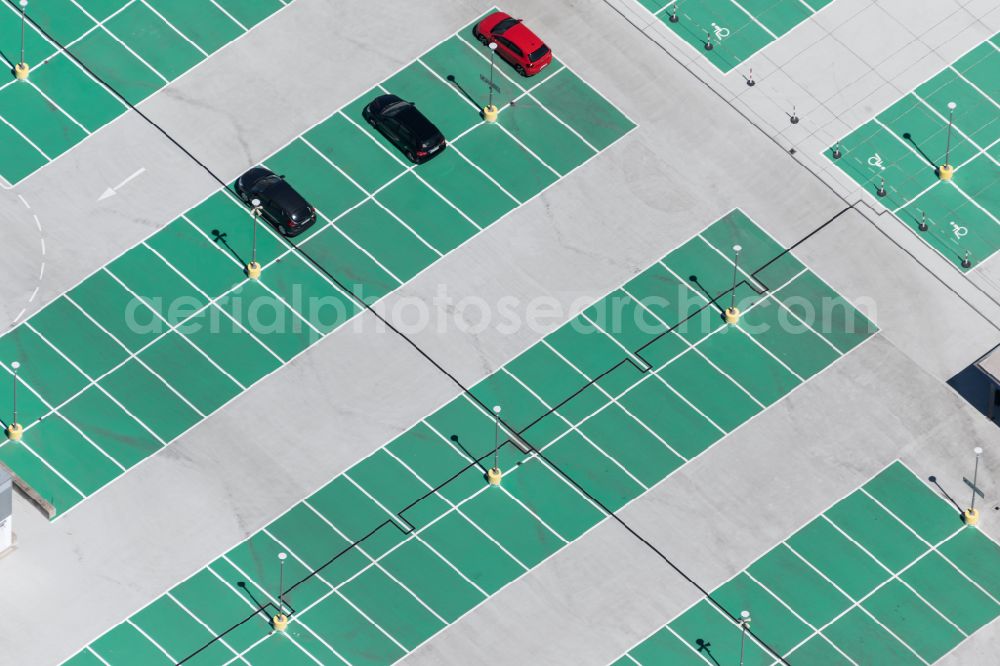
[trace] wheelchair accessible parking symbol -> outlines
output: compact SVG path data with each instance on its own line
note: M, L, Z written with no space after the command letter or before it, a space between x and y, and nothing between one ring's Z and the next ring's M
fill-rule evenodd
M867 159L867 163L871 166L879 169L883 171L887 168L883 165L883 161L881 157L878 153L876 153Z
M968 230L967 227L958 225L955 221L951 221L950 226L952 227L953 233L956 239L959 240L968 234Z
M716 38L720 41L724 39L730 35L730 30L727 28L719 26L716 22L712 22L711 25L714 31Z

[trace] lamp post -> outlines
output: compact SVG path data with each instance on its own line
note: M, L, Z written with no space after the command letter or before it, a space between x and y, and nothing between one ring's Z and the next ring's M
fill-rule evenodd
M497 43L491 41L488 45L491 51L490 64L489 93L489 102L487 106L483 108L482 116L485 122L493 123L497 121L499 110L493 103L494 80L495 58Z
M938 175L941 180L946 181L950 181L953 176L954 169L950 162L950 145L953 122L953 115L954 111L957 106L956 102L949 102L947 106L949 110L949 116L946 146L946 152L944 164L938 168Z
M278 555L280 569L279 574L278 613L272 619L272 625L275 631L286 631L289 620L287 616L284 612L283 599L283 570L285 561L287 554L281 551Z
M740 656L740 666L743 666L744 662L744 652L746 635L751 621L750 612L744 609L740 614L740 618L739 622L741 629Z
M501 411L501 406L494 406L493 410L495 417L495 431L494 460L494 464L492 468L487 471L487 479L490 485L500 486L502 477L502 473L499 467L498 460L499 434L499 418Z
M14 72L16 79L21 80L27 79L29 74L30 68L25 61L25 36L26 8L29 0L20 0L19 5L21 9L21 32L20 55L20 60L14 67Z
M15 441L19 441L23 434L23 427L18 423L17 408L17 394L18 380L17 373L20 366L20 362L14 361L11 365L13 373L13 383L12 400L13 414L11 423L6 430L6 434L9 439Z
M979 519L979 514L975 507L975 499L978 492L977 480L979 463L983 450L981 447L974 447L975 458L975 464L972 485L972 495L970 508L963 512L963 517L966 524L972 526L977 524Z
M252 208L251 221L252 219L252 255L251 260L247 265L245 271L248 278L254 280L259 279L262 269L260 265L256 260L256 248L257 230L261 208L261 201L255 197L251 202Z
M738 323L740 316L740 311L735 304L736 295L735 291L737 285L739 256L742 249L740 245L733 245L734 257L733 261L734 267L731 295L731 302L729 307L725 310L724 317L727 324L734 324Z

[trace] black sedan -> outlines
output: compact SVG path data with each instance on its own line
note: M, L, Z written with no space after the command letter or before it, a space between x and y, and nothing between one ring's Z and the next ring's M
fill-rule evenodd
M365 120L376 128L414 163L419 164L425 162L443 151L448 143L440 130L419 111L414 103L403 100L395 95L387 94L378 97L364 107L362 114Z
M263 167L253 167L236 180L235 188L237 193L245 203L250 204L253 199L260 199L262 215L283 235L289 237L298 235L314 224L316 220L315 210L284 178Z

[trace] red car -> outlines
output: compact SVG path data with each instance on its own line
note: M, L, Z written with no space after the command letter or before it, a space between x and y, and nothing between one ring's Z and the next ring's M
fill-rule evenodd
M514 67L517 72L523 76L533 76L551 63L552 57L551 50L529 29L523 24L521 19L515 19L503 12L495 12L484 19L474 27L473 34L481 42L487 45L491 42L497 43L497 53Z

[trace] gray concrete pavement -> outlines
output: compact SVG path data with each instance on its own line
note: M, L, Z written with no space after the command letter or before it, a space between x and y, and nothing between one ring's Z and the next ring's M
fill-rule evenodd
M841 193L815 177L791 156L599 0L540 2L512 0L511 9L528 18L574 69L640 124L616 145L425 272L377 307L390 317L404 298L420 298L452 322L445 330L414 332L413 340L463 382L474 382L735 206L741 207L785 245L795 243L848 206ZM360 330L347 326L51 525L19 500L16 507L19 548L0 565L0 587L20 614L0 625L0 664L50 663L67 656L454 395L458 389L401 340L362 315ZM997 304L932 262L936 254L861 206L802 243L796 253L839 291L871 309L881 334L676 474L624 513L708 588L720 582L898 455L952 483L965 471L953 447L998 449L997 432L941 382L999 341ZM144 104L143 110L229 179L492 5L488 1L392 3L393 23L413 26L384 40L385 4L299 0ZM696 598L692 588L611 523L602 525L448 629L411 658L424 663L595 663L614 657ZM18 186L7 215L20 192L40 213L58 269L46 274L39 303L51 298L215 189L209 176L139 118L127 115ZM510 296L523 316L533 298L549 297L561 314L536 329L470 331L454 322L455 309L433 303L442 285L455 300L474 295L493 303ZM157 164L120 195L98 206L98 194L154 157ZM24 219L11 217L25 256L36 241ZM26 297L33 288L19 270L9 293ZM293 107L284 101L309 90L316 101ZM750 483L783 471L782 483ZM294 64L276 81L274 62ZM733 496L746 502L739 515L732 506ZM1000 470L988 461L987 482ZM508 622L515 633L494 631Z

